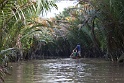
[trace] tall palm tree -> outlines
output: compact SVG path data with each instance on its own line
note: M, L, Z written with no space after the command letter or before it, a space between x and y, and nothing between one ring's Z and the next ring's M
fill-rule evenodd
M92 1L92 2L96 10L98 10L99 14L98 13L97 17L101 22L104 28L105 34L106 35L107 49L106 47L108 56L109 57L113 60L117 60L120 56L122 52L123 54L123 47L124 49L123 41L124 43L123 36L124 34L123 33L124 31L122 27L123 27L124 18L123 20L124 15L123 17L124 12L123 9L124 11L123 5L124 7L124 1L122 0L103 0L105 1L99 0L96 0ZM104 4L101 4L102 3Z
M0 58L6 59L6 58L2 56L9 52L7 51L14 50L9 48L11 48L15 47L20 49L24 49L19 47L21 46L18 45L22 45L26 43L21 43L21 41L19 37L21 37L18 35L21 35L23 37L22 29L27 28L27 25L29 29L30 27L28 25L32 24L32 26L37 27L36 25L37 23L32 19L34 19L40 15L40 13L43 13L49 10L50 10L51 7L56 7L57 9L57 7L52 1L44 0L0 0ZM26 33L30 32L30 28ZM21 44L15 44L19 42ZM29 39L25 40L28 41L28 40Z

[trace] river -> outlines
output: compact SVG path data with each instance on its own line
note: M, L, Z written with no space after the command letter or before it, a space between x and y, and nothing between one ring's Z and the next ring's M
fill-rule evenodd
M124 83L124 65L122 64L111 62L99 59L84 59L86 58L80 59L76 59L66 58L64 59L53 59L39 60L25 61L16 63L12 63L13 69L11 73L11 75L8 75L5 80L5 83Z

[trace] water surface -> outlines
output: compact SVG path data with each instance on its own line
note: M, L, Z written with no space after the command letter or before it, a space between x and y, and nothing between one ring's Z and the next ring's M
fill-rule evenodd
M124 65L122 64L115 63L102 60L98 59L73 59L68 58L64 59L53 59L41 60L27 61L19 63L13 63L13 69L12 74L11 76L7 76L6 80L5 78L5 83L124 83Z

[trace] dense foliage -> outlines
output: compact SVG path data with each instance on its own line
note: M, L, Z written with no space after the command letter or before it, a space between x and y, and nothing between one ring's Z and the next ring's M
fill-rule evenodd
M37 54L41 56L49 56L53 55L58 57L63 56L61 57L65 56L69 57L69 55L74 47L75 47L77 43L80 43L82 47L82 57L103 57L109 60L115 61L119 61L123 60L123 14L123 1L119 0L121 1L103 0L105 1L99 0L88 0L86 1L80 0L79 5L78 3L75 7L71 7L67 9L62 13L54 18L48 19L50 20L45 19L41 24L44 24L46 30L42 32L39 38L44 39L45 43L46 41L45 47L43 44L39 50L35 50L34 54ZM44 32L47 31L46 33Z
M0 60L1 58L0 62L1 66L0 67L0 79L4 80L3 79L3 75L4 77L6 72L7 74L6 68L8 65L8 61L20 61L18 60L23 59L23 53L29 49L31 47L33 32L35 32L36 25L37 26L41 25L40 24L36 22L35 18L39 16L40 13L44 13L49 10L50 10L50 8L54 6L54 7L58 8L57 7L52 1L42 0L1 0L0 3Z
M54 18L46 19L38 17L39 13L44 13L49 10L53 6L57 8L57 7L52 1L42 0L1 0L0 3L0 55L1 61L0 59L1 64L0 68L1 74L1 79L3 79L4 73L8 73L2 69L7 66L8 66L8 61L18 61L24 59L28 59L39 58L41 59L46 58L65 57L69 57L76 44L79 43L81 44L82 52L82 57L95 57L93 58L100 57L105 57L106 59L119 62L123 60L124 54L123 55L124 45L124 28L123 30L124 22L124 1L122 0L79 0L79 2L76 6L65 9L62 13L58 15Z

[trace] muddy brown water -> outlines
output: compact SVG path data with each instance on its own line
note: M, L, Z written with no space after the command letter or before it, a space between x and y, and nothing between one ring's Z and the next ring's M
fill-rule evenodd
M39 60L27 61L16 63L12 63L11 65L13 66L12 75L6 76L5 83L124 83L124 65L122 64L111 62L99 59L76 59L66 58L64 59L55 59Z

